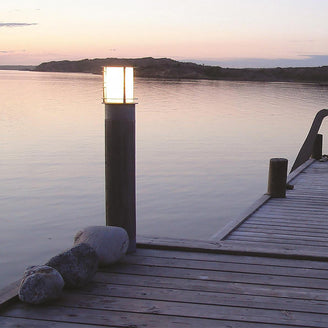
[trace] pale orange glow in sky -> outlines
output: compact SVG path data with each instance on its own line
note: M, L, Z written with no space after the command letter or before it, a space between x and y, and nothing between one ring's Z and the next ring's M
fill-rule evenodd
M2 0L0 4L0 65L13 64L38 64L44 61L70 59L117 57L168 57L180 60L186 59L209 60L217 61L227 59L250 58L269 58L300 59L315 56L328 56L328 22L326 18L328 7L328 0L170 0L165 1L137 0L106 1L100 0L87 1L83 0L64 1L36 0Z

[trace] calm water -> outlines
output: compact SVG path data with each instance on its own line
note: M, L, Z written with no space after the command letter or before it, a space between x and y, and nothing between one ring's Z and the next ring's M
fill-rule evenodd
M315 113L322 108L327 108L328 100L327 87L309 84L206 81L168 81L148 79L137 79L135 89L139 101L137 112L137 233L162 236L207 239L266 191L268 163L271 157L287 157L292 164L307 133ZM70 246L74 235L78 229L88 225L99 225L105 223L104 198L104 107L101 102L102 90L102 77L93 75L77 74L0 71L0 154L1 160L0 219L0 268L1 286L20 277L26 266L45 262L49 257Z

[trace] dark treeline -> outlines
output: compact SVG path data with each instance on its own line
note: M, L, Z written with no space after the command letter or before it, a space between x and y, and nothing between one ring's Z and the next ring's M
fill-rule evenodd
M186 62L181 62L165 58L158 59L147 57L148 58L126 59L113 58L99 59L87 59L76 61L55 61L43 63L35 67L35 71L58 72L77 72L101 74L103 66L131 66L135 67L135 74L137 77L158 78L189 79L204 79L223 80L246 81L288 81L328 83L328 66L314 67L280 68L245 68L241 69L229 68L224 68L217 66L209 66Z

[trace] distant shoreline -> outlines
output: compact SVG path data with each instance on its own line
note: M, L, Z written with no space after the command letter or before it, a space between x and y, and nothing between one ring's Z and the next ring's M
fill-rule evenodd
M10 70L27 71L34 71L37 66L29 65L0 65L0 70Z
M328 66L312 67L293 67L283 68L279 67L273 68L223 68L219 66L210 66L197 64L189 62L181 62L167 58L158 58L146 57L130 59L122 58L86 59L75 61L54 61L42 63L38 66L18 65L1 65L0 70L16 70L27 71L50 72L85 73L102 74L102 68L105 66L131 66L135 67L135 73L136 77L152 78L179 79L197 79L216 80L239 81L276 82L298 82L319 83L323 85L328 85Z

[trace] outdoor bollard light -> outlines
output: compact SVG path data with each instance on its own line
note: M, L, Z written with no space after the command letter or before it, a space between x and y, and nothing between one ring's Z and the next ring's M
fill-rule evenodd
M106 200L106 225L123 227L129 235L129 244L128 253L136 251L136 193L135 170L135 104L133 96L133 67L104 67L103 101L105 105L105 178Z

